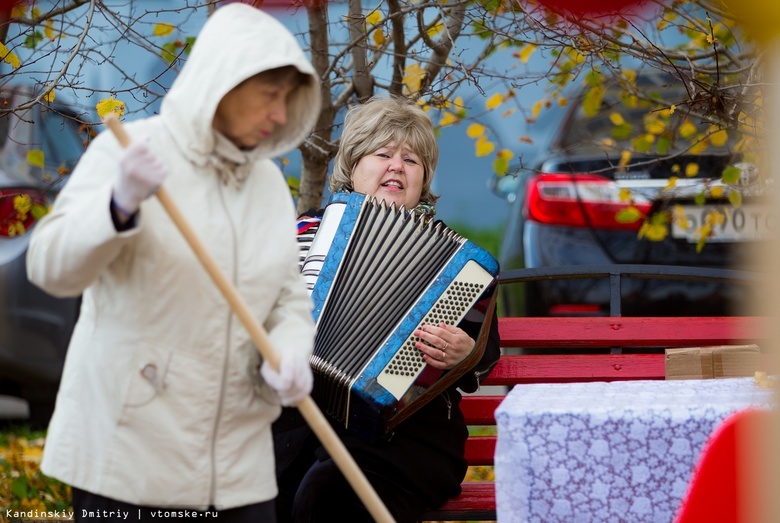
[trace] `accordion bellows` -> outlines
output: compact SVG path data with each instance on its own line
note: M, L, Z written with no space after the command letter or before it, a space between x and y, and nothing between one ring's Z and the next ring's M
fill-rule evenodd
M401 208L390 207L357 193L339 193L331 198L302 268L302 273L314 282L312 297L317 328L312 364L315 380L312 396L325 413L345 426L350 432L371 441L381 438L402 419L431 399L430 391L438 393L469 369L452 369L444 373L427 365L415 343L420 340L412 334L420 325L458 324L481 298L498 273L498 264L492 256L439 222L427 221ZM460 366L473 366L479 359L480 354L467 358Z

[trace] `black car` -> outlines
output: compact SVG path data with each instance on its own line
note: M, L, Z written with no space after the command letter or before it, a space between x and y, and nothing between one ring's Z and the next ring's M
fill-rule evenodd
M0 115L0 395L21 397L28 402L31 422L44 425L51 414L70 337L78 315L79 300L54 298L31 284L27 279L25 259L31 231L67 179L67 175L83 152L85 139L75 113L63 105L55 104L44 106L37 104ZM11 109L31 99L31 90L20 87L0 91L0 101L5 109Z
M545 145L536 144L536 154L523 156L524 164L515 175L495 180L494 190L510 201L510 212L499 255L502 271L509 269L621 264L672 265L696 267L735 268L748 245L773 232L776 218L768 208L761 205L761 194L766 191L752 166L742 163L734 151L733 135L695 154L685 150L691 142L669 140L661 154L655 145L636 151L635 133L625 132L659 124L647 107L626 102L626 92L615 85L606 90L599 111L589 116L583 106L581 95L565 107L551 107L537 124L550 135ZM621 286L622 315L731 315L746 298L746 288L712 281L683 282L658 279L626 279ZM609 281L556 278L517 286L503 286L500 304L507 314L535 316L588 315L609 315ZM676 79L661 75L648 74L637 77L637 84L644 93L668 100L668 107L685 99L684 87ZM734 187L721 184L720 177L728 166L739 171L740 193L745 195L742 206L734 207L726 197ZM688 118L682 110L665 115L665 135L676 136ZM722 219L714 222L704 242L700 227L714 209ZM654 234L653 223L669 233L662 239L647 239ZM644 219L656 215L658 223Z

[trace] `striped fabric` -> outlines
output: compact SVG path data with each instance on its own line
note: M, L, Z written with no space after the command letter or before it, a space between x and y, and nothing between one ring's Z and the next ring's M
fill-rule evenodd
M313 217L305 216L298 220L298 233L297 237L298 241L299 257L299 269L303 270L303 263L310 248L321 221L321 217ZM307 289L311 292L313 288L313 282L309 284L310 278L305 278L307 281ZM316 281L317 274L309 275L313 277L313 281ZM304 277L308 276L305 273Z

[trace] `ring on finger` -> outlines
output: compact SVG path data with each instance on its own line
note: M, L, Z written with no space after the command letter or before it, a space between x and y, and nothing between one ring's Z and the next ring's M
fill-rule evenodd
M443 351L441 352L446 352L446 351L448 347L448 342L445 341L445 343L441 350Z
M446 357L446 353L443 349L442 351L442 355L440 361L444 361Z

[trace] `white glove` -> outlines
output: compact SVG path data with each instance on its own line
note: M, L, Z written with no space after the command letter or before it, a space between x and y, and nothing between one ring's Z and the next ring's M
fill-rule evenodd
M168 169L161 159L149 149L144 141L135 141L124 152L120 161L120 173L113 188L113 198L120 211L131 214L138 211L142 202L155 193L157 189L168 175Z
M283 406L293 406L303 399L311 392L313 384L313 376L309 362L308 357L296 351L290 350L280 353L279 371L274 370L267 360L263 361L259 372L263 378L272 388L276 390Z

